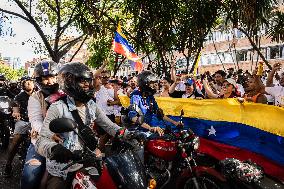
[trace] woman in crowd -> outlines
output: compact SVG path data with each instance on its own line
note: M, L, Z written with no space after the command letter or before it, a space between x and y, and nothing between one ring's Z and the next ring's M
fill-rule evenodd
M261 93L262 86L261 83L259 76L253 75L248 75L248 77L244 84L244 87L245 93L243 97L246 101L257 103L267 104L267 99L265 95Z
M203 99L204 97L202 93L196 88L196 84L194 80L192 79L187 79L185 83L184 81L185 87L185 91L179 91L175 90L177 85L180 85L178 84L182 81L178 78L176 80L171 86L169 90L169 93L171 97L176 98L186 98L199 99Z
M165 77L161 80L161 83L160 83L162 87L162 89L159 95L159 97L170 97L169 93L169 89L171 84L171 80L169 78Z
M237 84L235 80L231 78L227 78L223 83L220 93L218 94L213 93L211 89L207 80L203 80L203 86L208 97L208 98L215 99L220 99L233 98L240 97L240 96L237 90Z

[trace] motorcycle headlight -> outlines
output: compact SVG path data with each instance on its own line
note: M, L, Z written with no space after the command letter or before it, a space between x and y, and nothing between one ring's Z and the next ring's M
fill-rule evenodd
M200 145L200 141L199 137L196 136L193 140L192 143L193 149L196 150L198 149Z

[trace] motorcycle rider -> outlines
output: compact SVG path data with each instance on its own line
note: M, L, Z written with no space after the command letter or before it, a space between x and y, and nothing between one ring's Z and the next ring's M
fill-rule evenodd
M12 91L8 90L8 87L6 83L6 79L4 75L2 74L0 74L0 96L8 96L10 98L14 98L15 95L12 93L10 92Z
M18 82L15 80L11 80L9 84L9 90L13 96L12 98L13 98L21 92L21 90L18 86Z
M4 171L4 176L6 177L10 177L12 172L12 164L11 166L14 157L21 143L22 143L29 133L30 127L27 110L28 102L29 97L31 96L34 90L34 83L32 78L26 76L21 78L22 91L15 97L13 107L13 112L12 116L17 120L15 124L14 134L12 142L10 144L9 149L7 155L7 159Z
M91 129L94 122L112 136L114 136L121 128L110 120L96 104L93 99L93 76L91 70L85 65L81 63L70 63L63 66L59 72L60 84L63 90L68 95L60 100L59 100L51 105L44 120L44 125L40 132L40 136L36 143L37 151L46 158L46 167L48 172L47 189L63 189L68 188L71 183L69 179L73 177L68 172L68 170L62 170L66 165L67 162L72 159L74 151L81 150L82 146L81 142L78 137L74 132L64 133L60 135L64 142L65 143L57 143L52 140L53 133L49 130L49 123L56 118L63 118L61 117L72 119L79 125L78 122L82 122L84 128L88 131L88 135L93 136L94 134ZM73 117L74 110L77 114L77 118ZM96 149L95 153L99 156L100 151ZM78 116L82 120L78 121Z
M43 125L43 120L46 114L48 108L52 101L60 97L60 93L58 93L59 85L56 80L56 78L58 71L58 67L56 63L52 61L43 61L35 65L34 72L35 82L39 90L32 95L29 99L28 104L28 115L32 130L31 131L31 143L28 150L24 167L21 180L21 189L28 189L41 188L38 186L43 185L44 180L43 176L45 171L45 158L37 153L35 149L34 145L37 139L39 131L40 131ZM58 137L54 136L54 140L60 140Z
M131 93L130 98L130 102L132 109L129 111L128 116L129 121L136 123L139 117L139 113L144 116L144 120L142 124L141 122L141 127L150 131L159 133L159 135L163 135L163 129L159 127L162 126L160 122L157 118L159 117L165 121L167 121L175 125L175 126L179 126L182 124L179 122L175 121L163 114L161 109L159 109L158 105L154 97L154 95L156 92L155 87L154 89L154 84L157 80L156 76L151 72L149 71L143 71L137 76L138 80L138 89L136 89Z

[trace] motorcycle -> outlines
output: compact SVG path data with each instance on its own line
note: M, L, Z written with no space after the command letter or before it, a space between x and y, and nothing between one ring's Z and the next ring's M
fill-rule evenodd
M164 188L179 188L190 189L188 188L201 189L206 188L215 189L224 188L226 184L224 176L211 167L203 166L198 165L196 161L197 152L199 145L199 137L194 135L194 133L190 130L183 130L181 129L177 132L165 131L165 135L161 137L159 136L150 136L145 144L145 161L144 163L147 171L157 183L157 188L161 189Z
M223 175L211 167L198 165L196 159L198 154L197 151L199 147L199 137L194 134L192 130L185 130L180 126L176 133L171 130L171 127L167 126L164 121L165 128L163 137L157 134L153 134L144 133L147 135L143 143L144 149L143 160L148 178L154 180L157 189L172 188L186 189L188 188L201 189L206 188L215 189L224 188L226 184ZM157 114L158 119L162 120L163 116L162 109ZM182 123L184 112L181 110L180 123ZM124 117L125 124L129 123L127 117ZM143 121L143 116L139 114L139 119ZM134 124L140 124L143 122L139 121Z
M55 133L59 133L70 132L72 131L76 133L84 144L82 152L78 153L81 155L75 155L73 161L66 166L63 170L70 169L75 173L72 182L72 189L99 189L103 188L114 189L120 188L129 189L135 188L136 189L147 189L147 184L146 173L142 164L136 154L131 150L132 146L128 143L118 139L116 147L113 147L114 153L110 156L105 158L104 161L100 158L96 157L96 154L90 148L87 144L83 135L82 136L76 131L77 125L74 121L66 118L59 118L52 121L49 126L50 130ZM132 137L135 137L134 133Z
M213 157L206 154L199 154L198 162L201 164L205 164L208 166L214 167L218 172L223 175L226 180L227 186L232 189L240 189L238 188L245 189L284 189L283 182L280 181L265 174L262 167L253 162L249 160L245 161L241 161L237 159L231 158L227 158L221 161Z
M5 96L0 96L0 135L2 146L1 146L3 150L6 150L8 148L10 137L13 131L14 122L12 118L12 102L9 97Z
M284 188L284 185L263 174L262 168L251 162L242 162L238 160L230 158L220 161L216 160L198 152L199 144L199 137L195 135L191 129L183 130L182 127L178 129L178 132L172 132L170 127L166 126L165 135L163 136L150 136L145 143L145 161L144 163L147 171L157 182L157 188L207 189L225 189L229 188L236 189L242 188L247 189L265 189L280 189ZM180 121L182 123L184 113L181 110Z

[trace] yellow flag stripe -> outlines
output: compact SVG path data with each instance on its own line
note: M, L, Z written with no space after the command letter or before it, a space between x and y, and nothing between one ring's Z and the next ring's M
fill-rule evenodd
M179 116L182 109L183 109L186 117L195 118L214 121L223 121L239 123L245 124L268 132L274 134L284 137L284 108L260 104L244 102L243 104L239 103L237 99L223 99L225 100L217 99L212 100L210 99L203 100L185 99L174 98L160 97L156 97L156 100L160 108L162 108L166 115ZM121 103L124 107L128 107L130 103L130 99L126 96L120 96Z

